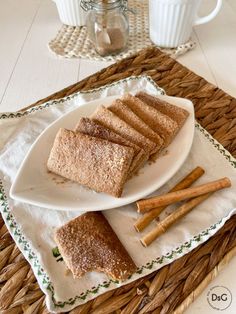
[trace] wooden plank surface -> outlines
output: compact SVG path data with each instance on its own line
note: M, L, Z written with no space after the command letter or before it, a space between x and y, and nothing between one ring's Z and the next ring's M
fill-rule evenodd
M0 4L0 57L0 70L1 74L0 85L0 103L2 103L2 99L9 83L10 83L12 75L17 65L19 56L24 45L27 39L27 35L31 28L40 5L40 0L31 1L27 0L21 0L21 5L19 5L19 2L14 0L10 0L6 1L1 1Z
M235 60L236 54L236 0L230 0L228 1L223 1L222 9L214 20L207 24L196 27L195 30L205 58L206 59L217 86L221 87L225 91L235 97L236 95L236 82L235 78L236 70L236 64ZM215 0L204 1L205 4L201 11L208 11L209 13L210 8L214 7Z
M50 0L42 0L35 16L34 21L30 28L23 46L19 53L18 59L10 80L6 86L5 92L0 107L0 111L9 111L16 110L29 104L47 95L57 91L64 87L74 83L79 80L79 71L80 61L77 59L72 60L68 59L59 59L49 52L47 45L50 39L52 39L61 25L58 18L54 2ZM11 50L11 44L6 39L5 44ZM26 7L33 0L24 0ZM0 29L3 27L0 19ZM14 38L14 31L10 37ZM6 24L11 23L10 19ZM18 14L17 9L14 14ZM29 13L33 16L33 11ZM1 1L1 4L5 1Z

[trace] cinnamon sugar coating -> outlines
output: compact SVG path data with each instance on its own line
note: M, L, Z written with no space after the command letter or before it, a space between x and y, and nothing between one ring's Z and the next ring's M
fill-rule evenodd
M101 212L88 212L70 221L66 224L58 229L55 234L55 239L61 254L67 266L72 272L74 278L79 278L88 272L93 271L103 272L113 279L122 281L126 279L138 269L104 216Z
M112 195L116 197L120 197L122 193L124 184L128 175L134 152L133 148L124 146L110 142L106 140L94 137L77 132L78 133L64 129L60 129L56 136L48 161L47 166L49 170L64 177L77 182L90 188L98 192L104 192Z
M133 128L107 108L103 106L101 106L92 114L91 118L95 121L110 129L126 139L134 143L140 147L149 155L150 155L156 152L156 144L140 133Z
M162 113L168 116L176 122L180 128L181 128L189 115L189 112L186 110L177 106L171 104L157 97L148 94L144 92L140 92L136 94L136 98L137 97L148 105L149 105L155 108Z
M134 151L134 155L130 168L131 175L137 171L142 164L146 161L148 156L147 155L140 147L133 143L120 136L120 135L105 127L98 123L97 123L89 118L81 118L75 129L75 132L79 132L100 138L105 139L114 143L130 147L132 147Z
M163 139L155 132L141 119L121 100L117 98L108 108L108 109L118 116L121 119L131 126L146 137L155 143L156 143L156 148L157 152L160 151L163 144Z
M162 113L153 107L148 105L144 102L138 98L129 94L122 98L125 104L146 123L157 133L163 138L164 142L164 146L167 147L173 139L177 133L179 129L178 124L172 119L166 115Z

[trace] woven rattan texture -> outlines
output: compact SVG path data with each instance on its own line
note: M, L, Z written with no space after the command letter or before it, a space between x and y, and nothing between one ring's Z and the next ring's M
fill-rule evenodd
M120 61L89 77L48 97L47 97L35 104L39 104L51 99L60 98L80 90L84 90L100 86L134 75L138 75L145 74L151 76L156 83L165 90L168 95L189 98L194 104L196 117L202 126L207 129L210 134L214 137L236 158L236 99L235 99L179 63L155 47L149 47L137 54Z
M190 253L150 275L124 287L108 292L70 312L74 314L90 313L97 314L120 313L124 314L145 313L173 313L177 307L177 313L181 313L193 300L235 253L236 249L236 214L221 229L216 235ZM59 98L80 90L84 90L103 85L133 75L148 74L162 87L166 90L167 94L175 96L186 97L192 100L195 106L197 120L236 157L236 100L166 55L161 52L156 48L152 47L142 51L138 54L123 60L81 81L30 106L38 105L48 100ZM24 313L48 313L45 306L44 297L37 284L34 276L29 266L11 238L2 220L0 220L0 310L1 314Z
M227 253L229 253L229 258L225 258L224 265L230 257L230 253L236 245L236 215L234 215L217 234L205 243L186 255L146 277L140 279L133 283L118 289L110 291L79 307L70 312L72 314L85 314L89 313L98 314L119 313L126 314L137 313L141 314L148 313L171 313L184 302L189 295L193 294L192 299L194 296L195 290L201 282L207 278L207 285L213 276L218 273L219 264ZM29 265L24 259L23 255L19 252L1 220L0 223L0 239L1 243L0 264L0 281L1 285L0 298L0 308L2 314L21 313L48 313L46 308L43 294L39 288L35 278Z
M149 35L148 10L148 0L129 0L129 6L134 9L134 13L128 11L130 29L129 34L129 40L127 49L119 54L118 55L102 57L96 53L88 37L86 27L76 27L65 25L62 26L55 38L50 41L48 45L49 49L58 56L69 58L76 57L101 61L116 61L129 56L152 44ZM164 49L164 51L173 56L177 56L185 53L195 47L195 43L190 39L188 42L176 48L170 49Z

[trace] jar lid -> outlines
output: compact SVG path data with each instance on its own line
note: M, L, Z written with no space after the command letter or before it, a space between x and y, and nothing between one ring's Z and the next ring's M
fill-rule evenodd
M88 11L92 9L100 10L102 11L109 10L120 7L121 8L124 10L127 10L127 4L128 0L81 0L80 6L86 11Z

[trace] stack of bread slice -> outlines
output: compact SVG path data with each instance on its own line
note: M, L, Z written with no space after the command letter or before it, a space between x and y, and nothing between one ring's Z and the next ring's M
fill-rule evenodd
M136 96L128 94L116 100L107 107L101 106L94 112L90 118L81 118L74 131L65 130L61 129L58 133L51 151L47 165L49 170L62 176L86 186L98 192L104 192L117 197L121 196L125 182L132 176L137 173L147 160L152 160L157 158L161 153L172 141L185 122L189 114L186 110L168 103L156 97L140 91Z

